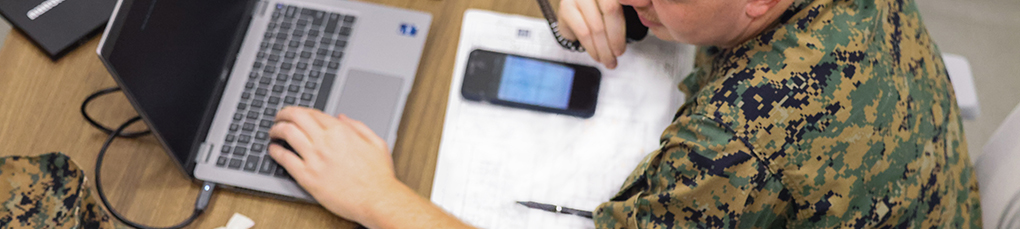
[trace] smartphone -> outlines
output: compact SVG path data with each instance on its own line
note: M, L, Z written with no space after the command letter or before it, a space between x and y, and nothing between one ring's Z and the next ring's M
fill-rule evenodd
M482 50L473 50L469 55L463 82L461 93L465 99L524 109L562 114L585 118L593 117L595 111L601 79L601 72L593 67Z

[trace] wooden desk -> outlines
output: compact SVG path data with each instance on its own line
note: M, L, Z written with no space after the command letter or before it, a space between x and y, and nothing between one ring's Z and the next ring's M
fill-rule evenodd
M17 155L35 155L59 151L68 155L85 170L92 182L96 154L107 135L89 126L78 113L79 105L87 95L97 90L116 85L95 53L99 38L94 39L56 62L52 62L19 32L11 32L0 52L0 156ZM464 11L473 8L541 17L537 4L527 0L368 0L379 4L428 12L434 17L416 79L403 114L393 155L398 178L423 196L428 197L431 189L451 75ZM104 161L104 187L114 207L131 220L153 226L167 226L180 221L190 215L199 186L179 171L155 139L149 136L138 139L123 139L115 141ZM188 228L212 228L224 225L234 212L241 213L255 220L257 228L352 228L356 225L337 217L317 205L289 202L237 192L220 190L214 196L207 212ZM88 110L104 125L115 126L137 114L122 95L116 94L96 100ZM132 129L144 128L141 123Z

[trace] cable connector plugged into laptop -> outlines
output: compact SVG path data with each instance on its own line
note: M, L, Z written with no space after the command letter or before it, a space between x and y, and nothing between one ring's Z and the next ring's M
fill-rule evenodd
M202 185L200 192L196 200L195 205L195 211L204 211L208 205L215 189L216 184L212 182L205 181Z

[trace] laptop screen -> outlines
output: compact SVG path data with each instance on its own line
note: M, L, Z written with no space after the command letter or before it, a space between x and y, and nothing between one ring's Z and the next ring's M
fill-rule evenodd
M196 139L205 135L207 109L217 96L220 79L229 70L232 60L229 56L236 52L235 42L240 26L247 26L246 13L250 0L177 0L169 1L147 0L123 0L106 37L100 52L109 70L135 107L179 163L188 169L192 162L188 159L191 152L196 150Z

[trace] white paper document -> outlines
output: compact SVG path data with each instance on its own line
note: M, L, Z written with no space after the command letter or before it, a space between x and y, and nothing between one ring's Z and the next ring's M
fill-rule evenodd
M515 201L533 201L589 211L611 198L643 157L658 147L658 138L684 99L676 87L677 82L691 70L693 47L661 41L651 36L642 41L628 45L626 53L618 59L618 69L606 70L585 53L574 52L561 48L555 41L545 21L540 19L469 9L464 17L451 86L431 197L433 202L467 223L484 228L595 228L592 220L573 215L559 214L524 207ZM475 49L487 50L598 67L603 75L595 115L588 119L501 106L466 100L461 95L461 86L468 54Z

